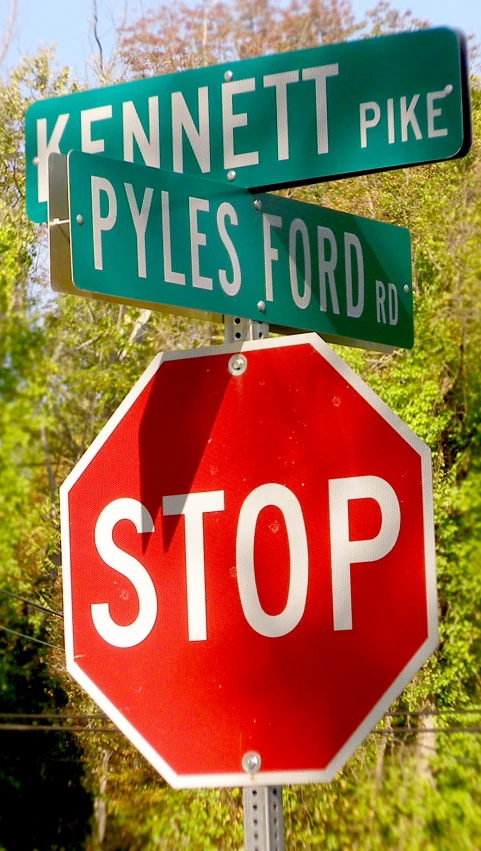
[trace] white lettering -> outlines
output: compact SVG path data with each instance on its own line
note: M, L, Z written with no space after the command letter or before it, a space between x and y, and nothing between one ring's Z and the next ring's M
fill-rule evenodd
M297 307L304 309L309 305L311 297L311 263L309 239L306 223L297 217L291 223L289 233L289 269L291 290L293 299ZM301 234L304 258L304 292L301 297L298 286L297 262L297 233Z
M183 173L184 168L183 159L183 141L182 130L186 134L201 171L205 173L210 171L210 140L209 117L208 86L198 88L198 104L199 130L195 125L183 96L181 92L173 92L171 97L172 107L172 134L173 156L173 171Z
M124 160L128 162L134 162L134 138L146 166L160 168L159 114L159 100L157 96L148 97L149 138L148 139L132 101L124 102L122 106L122 120Z
M306 531L301 507L297 498L287 487L274 483L268 483L255 488L244 501L239 516L236 541L236 565L238 586L242 608L248 624L260 635L271 638L279 637L289 633L299 624L305 609L308 585L308 551ZM290 556L290 575L289 588L286 606L282 612L276 615L270 615L265 612L260 602L255 578L254 547L255 532L259 515L263 508L271 505L278 507L283 515L286 526Z
M338 315L340 312L334 274L338 259L337 245L334 234L329 228L321 226L317 226L318 242L319 268L320 300L320 310L326 312L327 308L326 275L328 279L333 313ZM325 259L325 243L329 241L331 254L329 262Z
M399 501L393 488L388 482L378 476L361 476L329 480L329 513L331 556L331 572L334 630L352 630L351 568L351 564L378 561L386 556L393 548L398 538L401 520ZM363 499L367 498L375 500L381 509L381 527L375 538L364 540L350 540L348 506L350 500Z
M289 159L289 153L288 121L287 100L287 85L299 81L299 71L288 71L275 74L265 75L263 79L264 87L275 87L276 91L277 138L278 156L279 161Z
M91 108L80 112L81 130L81 151L89 153L102 153L105 148L105 144L104 139L99 139L93 140L91 135L92 131L92 123L112 118L112 105L106 105L104 106Z
M162 508L164 516L184 515L185 519L186 578L187 594L188 634L189 641L201 641L207 639L204 544L203 514L211 512L224 511L224 491L212 491L163 497Z
M382 281L376 280L375 284L376 292L376 318L378 323L383 322L381 323L386 324L385 301L386 295L386 291L384 283Z
M423 138L415 113L415 109L420 96L418 94L413 96L408 107L406 97L401 97L400 102L401 139L404 142L408 141L408 132L409 126L411 126L415 137L418 141Z
M258 151L239 154L234 154L234 128L246 126L248 122L247 113L233 113L233 95L255 91L255 77L247 79L224 83L222 85L222 113L224 157L224 168L229 169L258 164L259 160Z
M380 120L381 111L379 106L375 101L360 103L360 130L361 148L364 148L368 146L367 137L367 130L377 126ZM372 113L372 117L368 118L368 112Z
M62 114L57 117L50 139L47 140L47 118L38 119L36 128L37 132L38 179L37 187L38 199L39 202L45 202L48 198L48 157L50 153L60 153L60 141L70 116L69 114Z
M162 240L163 250L164 278L165 282L181 285L185 285L186 282L184 273L172 271L171 235L169 201L169 192L162 190L161 195L162 225Z
M388 144L395 144L395 132L394 109L394 101L392 97L387 100L388 124Z
M95 629L104 641L113 646L121 648L133 647L142 642L150 633L155 623L157 614L157 599L154 585L147 571L139 561L116 545L112 537L113 530L118 521L127 520L134 524L138 533L150 533L154 531L153 521L149 512L141 502L130 498L120 498L108 504L100 514L95 527L95 545L100 556L107 565L126 578L133 586L138 598L138 613L133 622L127 625L119 625L111 617L108 603L96 603L91 605L91 615Z
M448 128L435 128L434 123L434 119L442 114L442 109L440 108L434 109L434 101L445 97L453 91L453 87L449 85L442 91L427 93L427 112L428 134L428 138L442 137L448 135Z
M92 214L92 230L94 257L94 268L97 270L103 270L102 236L102 232L109 231L114 227L117 217L117 201L113 185L105 178L92 175L91 180ZM100 193L102 192L106 194L108 203L108 208L106 217L101 215L101 208Z
M213 282L212 278L200 275L199 247L206 246L207 241L206 234L198 231L198 222L197 217L199 212L209 212L209 204L208 200L193 197L189 197L189 219L191 252L192 286L203 289L209 290L213 290Z
M272 247L270 239L270 232L272 227L282 228L282 221L281 217L269 214L263 214L263 237L264 257L265 279L265 296L267 301L273 301L273 289L272 262L278 260L279 253L277 248Z
M398 321L398 296L396 288L392 283L388 283L388 298L389 320L389 325L396 325Z
M133 185L126 183L124 185L136 234L137 246L137 258L138 278L147 278L145 236L151 205L153 194L153 189L147 186L145 189L140 212L137 205Z
M363 256L361 244L357 236L353 234L346 232L344 236L345 270L346 272L346 295L347 315L354 318L358 318L362 315L364 306L364 271ZM353 297L353 283L351 253L353 247L356 255L357 265L358 295L357 304L354 304Z
M232 268L232 281L228 280L226 271L222 269L219 270L219 281L223 290L230 296L236 295L239 291L241 284L241 271L238 256L234 246L226 228L225 219L228 217L232 225L237 225L238 221L237 214L233 206L227 202L222 202L217 211L216 221L219 235L228 253Z
M302 69L302 80L315 80L316 113L317 129L317 150L318 154L328 153L329 148L328 143L328 127L327 104L327 78L339 75L339 68L338 63Z

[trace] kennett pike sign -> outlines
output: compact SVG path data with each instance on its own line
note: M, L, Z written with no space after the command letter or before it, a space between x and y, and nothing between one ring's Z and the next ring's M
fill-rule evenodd
M453 158L465 154L470 144L469 113L464 39L457 33L445 27L285 53L141 80L37 102L29 108L26 116L27 212L33 221L47 221L47 155L75 150L232 183L246 188L269 189Z
M413 346L410 237L407 229L268 194L253 195L244 189L201 178L182 175L73 151L68 156L68 181L71 269L58 261L57 252L68 248L66 225L52 180L50 248L53 284L62 287L62 275L71 274L76 290L135 304L166 305L221 315L236 315L280 326L317 331L329 339L374 347ZM52 165L65 164L64 157L55 156Z

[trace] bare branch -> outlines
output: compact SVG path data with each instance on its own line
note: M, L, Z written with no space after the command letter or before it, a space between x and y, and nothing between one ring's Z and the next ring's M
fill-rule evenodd
M41 442L44 454L48 478L50 497L53 504L55 502L57 491L55 479L50 459L50 455L46 432L45 426L42 424L40 428L40 434Z
M99 49L99 62L101 74L103 74L103 50L101 42L99 38L98 31L98 9L97 0L93 0L93 13L94 23L93 27L94 37Z
M152 311L149 309L142 309L139 316L135 322L131 333L129 337L128 346L141 342L144 338ZM123 362L128 353L128 347L119 354L118 359L121 364Z
M9 47L12 35L13 27L15 21L17 8L17 0L11 0L10 7L9 17L0 49L0 66L4 60Z

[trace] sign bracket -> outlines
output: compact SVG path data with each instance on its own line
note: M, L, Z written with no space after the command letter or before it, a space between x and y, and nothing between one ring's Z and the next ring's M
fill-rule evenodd
M269 325L268 323L251 320L236 316L227 316L226 314L223 318L224 322L224 339L225 343L231 343L242 342L248 340L255 340L267 338L269 333Z

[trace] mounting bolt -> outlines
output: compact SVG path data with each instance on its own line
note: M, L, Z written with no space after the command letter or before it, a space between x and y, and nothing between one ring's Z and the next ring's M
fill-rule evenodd
M262 201L259 199L255 199L254 202L254 206L256 210L261 210L262 208Z
M449 85L446 85L444 90L444 94L447 95L451 94L453 91L453 87L451 84L447 84Z
M403 286L405 287L403 288L405 293L409 293L409 287L407 284Z
M224 74L224 79L226 82L230 82L233 78L233 73L231 70L227 70Z
M76 221L78 225L83 225L84 220L82 215L80 214L79 213L76 217Z
M257 308L260 312L264 313L266 310L266 305L264 301L260 300L257 304Z
M246 773L251 774L255 774L259 772L261 765L261 758L258 752L250 751L245 753L242 759L242 767Z
M39 158L38 156L34 156L32 160L32 164L37 167L38 167L39 163Z
M236 377L242 375L246 371L247 365L247 361L243 354L238 353L232 356L229 360L228 365L228 369L231 374Z
M227 173L227 179L230 181L234 181L236 177L236 172L233 170L229 170Z

